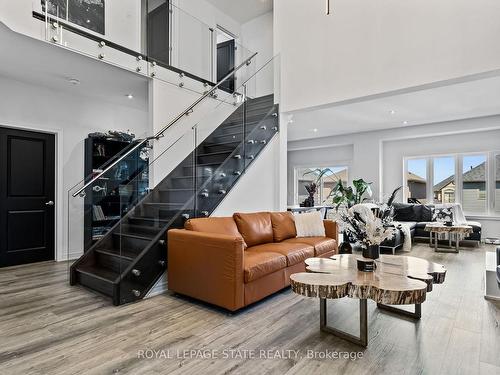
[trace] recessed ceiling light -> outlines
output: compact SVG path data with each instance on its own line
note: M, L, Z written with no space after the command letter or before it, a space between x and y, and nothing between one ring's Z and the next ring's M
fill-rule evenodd
M392 115L393 115L397 112L395 110L391 110L390 113Z
M318 130L319 129L315 128L311 130L314 132L318 132Z
M80 80L79 80L75 78L68 78L68 82L71 84L75 85L79 85L81 83Z
M405 125L408 124L408 121L403 121L404 126Z
M132 99L135 97L131 94L127 94L126 96L128 99Z

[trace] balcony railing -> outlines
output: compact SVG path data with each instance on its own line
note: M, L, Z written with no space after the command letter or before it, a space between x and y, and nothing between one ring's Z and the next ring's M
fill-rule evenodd
M161 79L183 86L182 79L187 76L204 84L198 91L206 91L205 87L212 86L236 66L248 59L253 53L234 39L224 45L221 31L213 25L209 25L167 0L95 0L91 2L68 0L33 0L33 17L44 23L43 38L52 43L144 75ZM235 75L234 81L244 82L248 77ZM235 82L228 82L233 88Z

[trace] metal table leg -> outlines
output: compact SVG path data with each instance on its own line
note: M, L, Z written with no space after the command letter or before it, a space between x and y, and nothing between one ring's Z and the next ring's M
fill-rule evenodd
M382 304L381 303L377 303L377 307L382 310L384 310L400 315L409 317L417 320L421 319L421 304L415 304L415 311L413 312L408 311L391 306Z
M326 299L320 298L320 330L331 334L358 345L366 347L368 344L368 332L367 309L367 299L360 299L359 302L360 324L360 332L359 337L350 334L327 325L327 303Z

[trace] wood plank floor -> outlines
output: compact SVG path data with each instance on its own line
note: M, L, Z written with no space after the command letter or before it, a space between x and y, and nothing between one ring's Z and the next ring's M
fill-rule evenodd
M434 287L422 307L422 320L416 323L377 310L373 302L369 302L369 347L363 350L356 346L319 331L319 301L295 295L288 288L239 313L232 315L212 307L173 295L162 295L130 305L115 308L106 300L82 288L68 286L68 264L50 262L26 266L0 269L0 374L230 374L500 374L500 305L483 299L484 281L484 252L494 247L487 247L463 250L458 254L435 254L426 244L417 244L410 254L444 264L448 270L445 283ZM346 299L329 303L329 324L357 331L357 301ZM266 350L267 357L276 356L275 350L300 350L297 356L289 355L285 358L222 359L232 348L236 356L254 352L258 358L261 350ZM326 351L363 352L359 359L335 359L307 358L308 350L321 357ZM185 356L183 350L213 350L215 358L204 359ZM157 350L157 359L140 358L140 352L148 349Z

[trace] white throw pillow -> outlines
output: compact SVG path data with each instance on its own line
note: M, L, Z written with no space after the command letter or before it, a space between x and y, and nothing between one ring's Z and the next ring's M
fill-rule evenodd
M297 237L314 237L318 236L323 237L325 236L325 230L323 222L323 218L321 212L316 211L312 212L298 214L294 216L296 229L297 233Z

